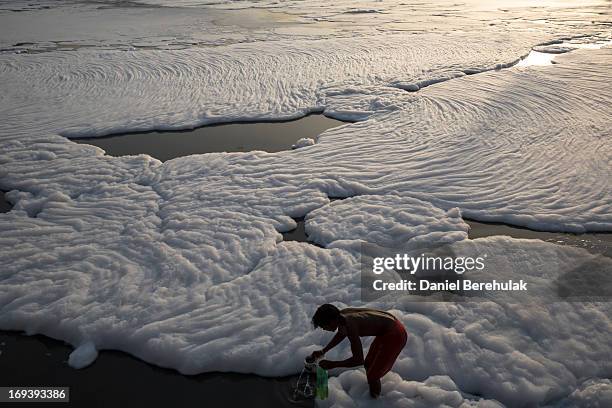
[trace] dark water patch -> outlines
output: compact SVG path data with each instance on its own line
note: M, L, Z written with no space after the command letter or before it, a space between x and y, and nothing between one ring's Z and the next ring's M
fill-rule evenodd
M135 1L123 0L115 0L102 5L97 7L97 9L104 10L104 9L123 8L162 8L162 5L148 4ZM91 3L97 3L101 1L95 1Z
M498 223L481 222L465 219L464 221L469 224L471 228L468 234L470 239L473 239L498 235L503 235L521 239L536 239L561 245L568 245L583 248L594 254L600 254L608 257L612 257L612 233L588 233L580 234L536 231L521 227L511 226L506 224Z
M297 376L273 378L267 378L254 375L227 373L210 373L190 376L182 375L173 370L161 368L141 361L125 353L116 351L102 351L95 362L86 368L77 371L66 364L72 348L62 342L40 335L28 336L12 331L0 331L0 366L2 370L2 386L70 386L70 403L58 405L69 407L172 407L262 407L314 407L314 400L303 401L298 404L290 402ZM24 408L29 404L20 403Z
M322 248L324 247L310 240L307 235L305 231L305 220L304 216L299 218L294 218L295 223L296 221L297 227L290 231L282 233L284 241L291 241L304 242Z
M296 228L290 231L282 233L284 242L286 241L309 242L307 236L305 232L305 224L304 217L303 217L293 219L297 224Z
M341 197L336 197L328 196L328 200L329 198L330 202L333 202L342 200L353 197L355 196Z
M282 233L284 241L290 241L305 242L322 248L324 247L314 242L309 240L308 236L305 231L305 217L293 218L297 225L295 229ZM336 197L328 196L330 202L333 202L346 199L352 197Z
M12 209L12 205L7 201L5 195L5 191L0 190L0 213L3 213L8 212Z
M301 138L314 138L325 130L345 124L343 122L317 114L313 114L297 120L268 122L248 122L203 126L192 130L140 132L119 134L96 138L73 139L75 142L97 146L105 150L108 155L117 156L134 155L145 153L162 161L189 155L217 152L245 152L257 150L271 152L290 150L292 145Z

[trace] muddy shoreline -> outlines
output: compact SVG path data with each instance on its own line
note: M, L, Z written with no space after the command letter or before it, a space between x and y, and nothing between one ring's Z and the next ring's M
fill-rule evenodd
M281 407L314 407L314 401L290 402L294 384L297 380L297 376L268 378L250 374L224 373L215 372L189 376L180 374L174 370L154 366L120 351L101 351L96 361L90 366L80 370L74 369L67 365L68 356L72 351L72 347L60 341L40 335L28 336L16 331L0 331L0 386L70 386L70 403L53 404L64 407L116 407L143 406L214 407L249 407L258 408ZM39 403L17 403L12 405L23 408L28 406L41 407ZM12 404L1 404L8 407Z

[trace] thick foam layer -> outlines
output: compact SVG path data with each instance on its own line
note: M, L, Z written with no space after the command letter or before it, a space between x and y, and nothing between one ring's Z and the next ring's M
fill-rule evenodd
M315 308L325 302L360 305L358 248L363 239L431 239L450 236L456 249L489 254L496 278L553 279L576 270L585 258L609 269L607 258L592 258L586 251L535 241L492 238L468 241L459 215L540 229L582 232L612 230L609 177L610 71L610 49L573 51L555 58L558 64L463 75L510 64L539 44L586 29L551 29L468 31L453 33L355 35L334 40L287 39L176 51L144 50L131 52L92 50L0 55L1 94L0 123L0 187L6 190L14 210L0 215L0 248L7 265L0 274L0 327L47 334L74 345L94 344L96 350L121 349L145 360L186 373L220 370L276 375L294 373L300 368L303 356L328 340L324 333L311 331L308 323ZM469 402L475 394L510 405L534 405L598 395L605 384L585 385L583 378L610 377L610 303L553 303L551 297L537 305L486 302L462 303L422 303L408 297L399 302L383 299L368 305L394 311L409 329L411 338L394 369L404 380L423 381L436 376L449 376ZM93 136L128 130L177 129L227 121L296 118L315 111L362 122L327 130L311 147L284 152L216 153L161 162L146 155L113 158L94 147L72 143L62 136ZM327 248L281 240L280 233L296 227L294 219L316 210L312 232ZM369 196L346 205L329 205L329 196L345 197L357 194ZM450 77L415 94L400 88ZM421 389L447 397L439 382ZM397 389L409 395L413 386L399 383ZM329 357L347 355L345 344ZM324 215L338 222L327 225ZM359 397L342 388L355 401Z

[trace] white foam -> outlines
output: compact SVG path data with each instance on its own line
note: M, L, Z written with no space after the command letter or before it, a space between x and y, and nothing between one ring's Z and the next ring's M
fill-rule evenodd
M364 370L343 372L339 377L333 377L329 380L330 398L316 401L318 407L330 407L341 408L364 407L429 408L464 407L495 408L503 408L504 406L496 401L470 396L463 395L452 379L447 376L436 376L430 377L423 382L405 380L394 372L384 377L382 384L382 396L375 401L370 397Z
M296 149L309 146L316 144L315 143L314 139L310 138L300 138L296 143L292 145L292 149Z
M588 407L604 408L612 405L612 382L608 379L592 379L587 381L583 384L566 398L555 406L566 408L579 406Z
M375 196L365 195L334 202L309 213L305 221L305 230L310 240L325 246L335 241L350 239L354 240L358 239L371 243L387 247L394 247L401 243L421 241L430 244L448 243L467 238L468 225L461 219L459 211L455 209L447 213L433 206L429 203L408 197L393 195Z
M360 305L359 246L365 239L384 244L399 239L449 243L458 250L490 254L493 277L551 279L577 269L588 253L537 241L491 238L469 242L460 215L542 229L580 232L612 230L609 176L609 129L612 92L609 86L610 49L578 50L556 57L557 65L462 75L509 65L535 45L555 38L554 29L512 32L491 28L484 35L480 24L457 33L390 33L312 40L296 38L174 51L93 50L0 55L0 188L6 189L14 210L0 215L0 251L6 267L0 273L0 328L47 334L75 345L75 367L91 361L95 348L123 350L152 363L190 374L213 370L282 375L298 372L304 355L325 343L329 336L309 328L310 317L319 304ZM409 329L409 342L393 370L402 377L385 378L391 403L416 394L434 403L475 403L477 395L512 406L547 404L567 398L606 400L606 385L586 386L583 378L610 377L610 304L553 303L551 297L537 306L506 303L423 303L407 297L399 301L383 299L368 305L394 311ZM324 132L311 147L273 154L258 152L191 156L162 163L146 155L110 158L97 148L72 143L56 134L96 136L118 131L181 128L224 121L295 118L321 110L334 117L363 120ZM362 401L363 384L358 370L332 381L331 401ZM325 248L282 240L281 232L296 227L293 218L307 215L306 228ZM411 94L399 88L428 84L451 77ZM329 197L363 196L329 204ZM348 355L345 343L331 357Z
M73 351L69 356L68 365L76 369L79 369L87 367L95 361L98 355L94 342L89 341L82 344Z

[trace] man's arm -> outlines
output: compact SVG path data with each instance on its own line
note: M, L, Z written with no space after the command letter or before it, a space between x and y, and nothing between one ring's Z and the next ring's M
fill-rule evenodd
M330 350L332 349L345 339L347 336L339 331L334 335L334 336L327 346L324 347L321 351L325 354Z
M347 336L349 339L351 346L352 355L350 358L340 361L336 361L322 360L319 364L322 368L326 369L330 369L340 367L347 367L347 368L359 366L363 364L364 362L363 350L359 335L355 331L348 328L347 332L348 332Z
M324 355L330 350L336 346L346 338L346 335L338 331L331 340L323 349L316 351L314 351L311 355L312 359L316 359Z

